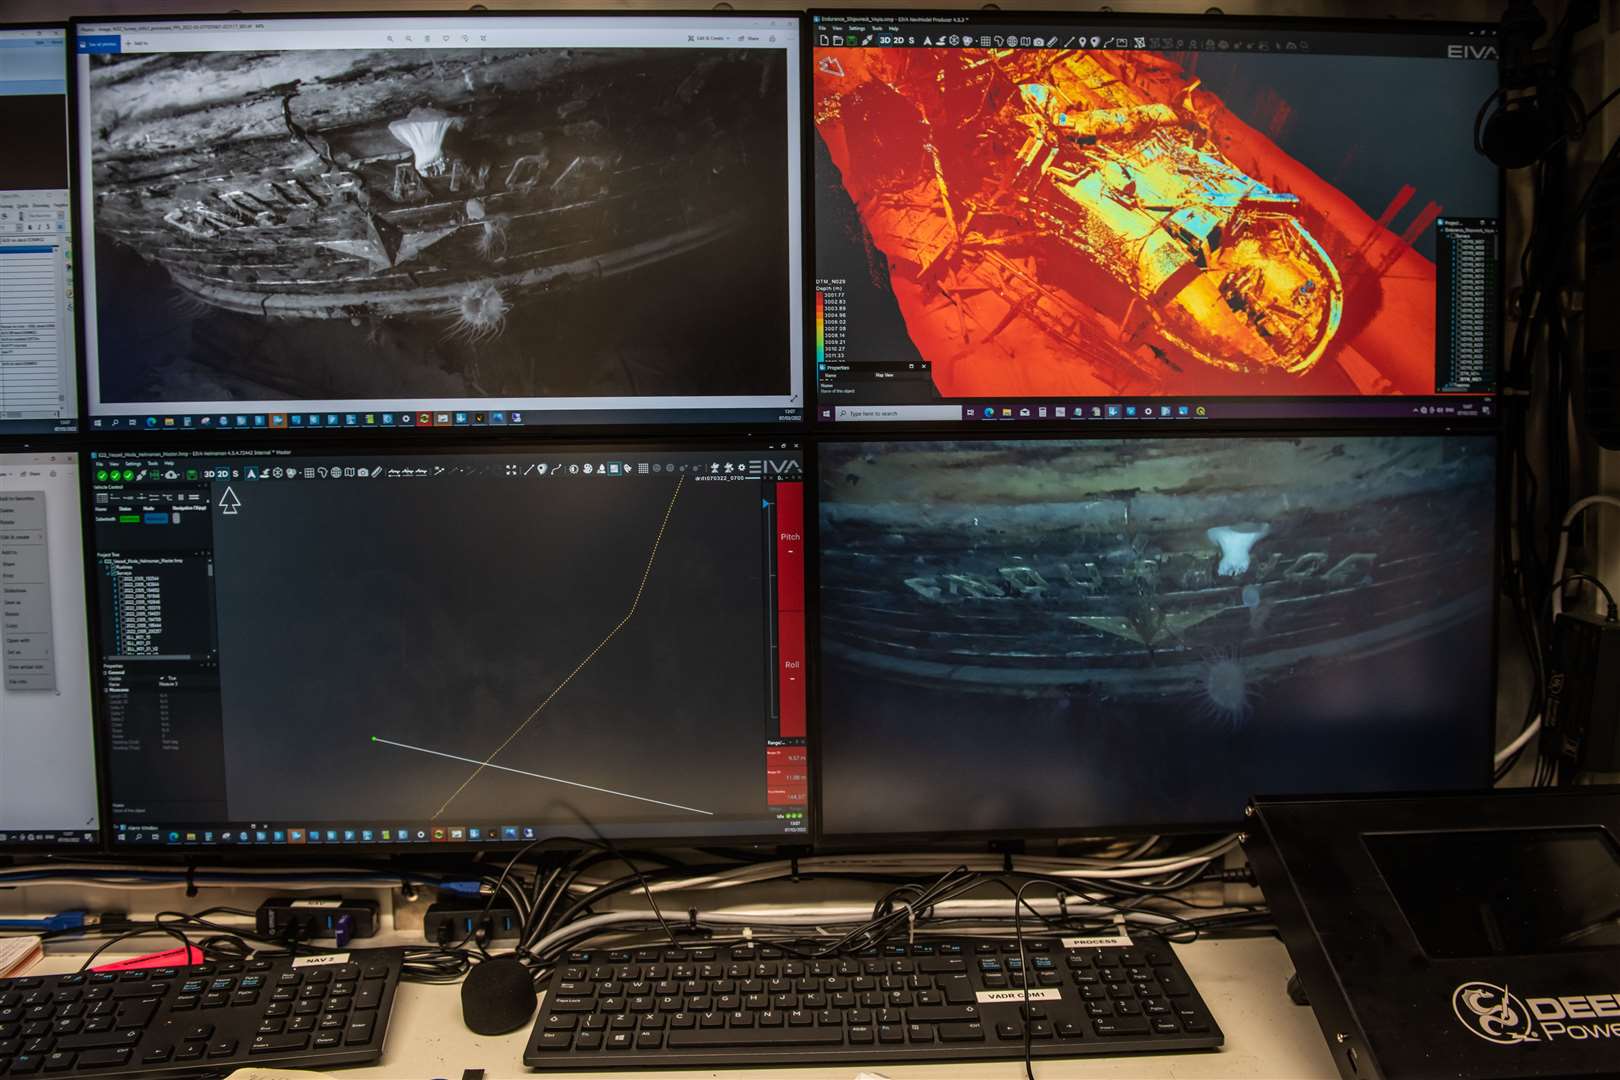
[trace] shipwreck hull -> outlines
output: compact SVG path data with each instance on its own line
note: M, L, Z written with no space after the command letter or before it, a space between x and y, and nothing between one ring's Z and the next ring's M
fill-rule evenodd
M1322 359L1344 320L1344 284L1332 258L1302 219L1297 197L1271 189L1223 157L1207 123L1214 101L1170 61L1147 54L978 50L843 53L816 71L818 128L873 244L888 258L897 296L947 297L949 305L900 301L914 342L935 363L1003 339L1011 360L1030 331L1069 351L1106 390L1152 392L1187 369L1284 379L1308 375ZM860 129L880 119L889 133L881 142Z
M99 65L92 73L99 131L95 160L97 235L166 268L175 283L206 304L238 312L323 319L451 314L468 286L498 290L507 304L524 294L555 291L685 255L732 234L764 209L768 193L752 191L746 173L753 147L773 117L763 107L781 63L762 54L676 50L469 50L440 53L299 53L259 55L218 71L219 57L185 54ZM425 103L440 121L424 160L390 128Z
M1489 453L1484 443L1451 450L1424 440L1237 440L1183 442L916 444L896 448L828 447L822 464L835 490L822 500L822 626L826 656L903 683L976 692L1065 696L1084 691L1119 700L1196 699L1214 670L1226 668L1247 695L1272 682L1399 651L1489 616L1492 536Z

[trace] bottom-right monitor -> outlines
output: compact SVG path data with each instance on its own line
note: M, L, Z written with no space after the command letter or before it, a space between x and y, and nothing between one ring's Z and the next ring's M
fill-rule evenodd
M1495 436L1230 437L831 442L820 446L820 791L826 837L1019 833L1231 824L1252 794L1457 789L1487 784L1495 688L1493 599L1497 469Z

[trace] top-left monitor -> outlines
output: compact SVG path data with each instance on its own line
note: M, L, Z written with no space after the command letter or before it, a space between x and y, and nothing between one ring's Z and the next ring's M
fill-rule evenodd
M0 156L0 434L19 435L76 430L78 410L72 310L69 184L64 75L65 29L59 25L0 27L0 106L6 118L7 152Z
M803 415L800 17L647 15L464 15L79 21L73 25L73 108L89 428L124 431L669 425L798 421Z

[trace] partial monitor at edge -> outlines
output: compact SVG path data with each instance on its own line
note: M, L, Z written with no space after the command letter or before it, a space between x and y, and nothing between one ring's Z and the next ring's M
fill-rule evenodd
M100 837L84 585L78 453L71 452L0 452L0 634L4 651L0 685L0 850L95 848Z
M818 758L822 832L833 837L1100 831L1234 825L1251 795L1468 788L1487 784L1494 697L1493 594L1496 454L1494 436L1316 437L837 443L820 446L820 698Z
M89 428L106 431L402 429L798 421L803 415L799 16L615 15L481 15L92 21L75 23L73 76Z
M66 28L60 25L30 26L0 26L0 105L6 118L6 152L0 156L0 345L5 361L0 367L0 434L23 435L75 431L78 425L77 360L73 327L72 252L69 215L69 164L64 70Z

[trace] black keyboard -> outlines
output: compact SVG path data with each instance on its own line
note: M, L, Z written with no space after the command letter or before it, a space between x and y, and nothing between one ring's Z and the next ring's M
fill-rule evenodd
M245 1064L312 1068L369 1062L379 1059L401 967L400 950L358 950L332 957L255 956L246 960L123 972L94 972L0 980L0 1076L162 1076L204 1071L225 1073Z
M1025 973L1014 941L965 939L889 945L850 956L803 960L775 946L572 952L553 974L523 1058L530 1067L579 1070L822 1063L866 1063L1023 1057L1026 1029L1035 1057L1192 1050L1219 1047L1224 1038L1168 945L1066 949L1058 937L1025 937L1031 1004L1023 1005Z

